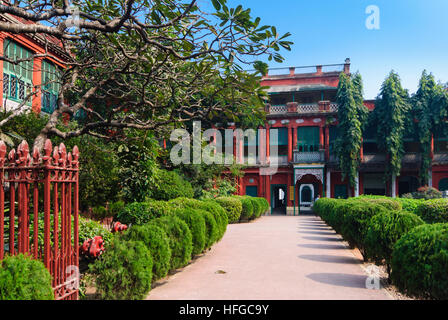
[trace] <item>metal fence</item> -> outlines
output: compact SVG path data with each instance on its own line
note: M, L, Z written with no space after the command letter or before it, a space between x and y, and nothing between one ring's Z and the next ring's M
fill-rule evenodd
M7 157L7 149L4 141L0 142L0 261L7 255L26 254L42 261L52 276L52 284L56 299L73 300L78 299L79 268L78 211L79 150L76 146L68 154L64 144L54 147L49 139L45 141L43 157L35 147L31 155L27 142L23 141L16 149L11 149Z

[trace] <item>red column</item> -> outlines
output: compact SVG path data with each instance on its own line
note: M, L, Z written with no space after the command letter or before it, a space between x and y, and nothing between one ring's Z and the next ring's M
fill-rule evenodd
M292 128L290 125L288 128L288 162L292 162L293 153L292 132Z
M434 153L434 136L432 133L431 137L430 146L430 155L431 159L433 159Z
M41 82L42 77L41 73L42 67L42 62L43 58L42 57L38 57L34 59L33 66L33 86L35 87L32 89L38 92L33 96L32 101L32 110L36 113L40 113L41 109L41 88L42 80Z
M325 128L325 147L324 145L325 151L325 157L327 160L328 161L330 156L329 143L329 128L327 125Z
M269 160L270 154L270 128L268 124L266 127L266 153L267 161L270 162Z
M361 138L361 142L360 153L360 159L362 163L363 160L363 138Z
M296 148L297 148L297 127L293 127L293 149Z
M266 194L265 192L266 196L265 197L268 201L271 206L271 201L270 184L270 177L271 176L267 175L265 176L264 176L266 180L265 188Z
M2 110L3 112L3 60L0 60L0 98ZM3 56L4 54L4 42L5 36L4 34L0 34L0 56Z

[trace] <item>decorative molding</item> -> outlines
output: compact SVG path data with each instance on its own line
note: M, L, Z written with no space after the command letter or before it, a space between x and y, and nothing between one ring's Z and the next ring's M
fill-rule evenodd
M320 118L314 118L313 121L314 123L318 123L322 121Z
M297 119L296 122L297 123L299 124L304 123L304 120L302 119Z
M276 122L276 120L270 120L267 122L271 125L274 125Z
M290 122L290 120L284 119L286 120L282 120L281 123L284 124L289 124Z
M302 177L309 174L315 176L322 184L323 182L323 170L320 168L315 168L317 169L311 168L307 169L295 169L295 183L296 183L303 178Z

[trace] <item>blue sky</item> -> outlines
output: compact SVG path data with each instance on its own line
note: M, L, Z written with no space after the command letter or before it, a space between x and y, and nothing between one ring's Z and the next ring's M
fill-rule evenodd
M294 45L291 52L283 51L286 61L282 64L270 62L270 67L281 67L341 63L348 57L352 60L352 71L359 71L363 77L364 83L365 98L370 99L376 96L385 77L393 68L400 76L404 87L412 93L416 90L421 73L425 69L434 74L436 79L444 83L448 82L448 0L301 0L228 0L230 6L235 7L239 4L251 8L252 17L259 16L263 24L275 25L279 33L291 32ZM368 5L376 5L380 10L380 30L368 30L364 24L368 16L365 12Z

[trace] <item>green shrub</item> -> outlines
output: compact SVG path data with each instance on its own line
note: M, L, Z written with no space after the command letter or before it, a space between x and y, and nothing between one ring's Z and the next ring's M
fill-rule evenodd
M196 255L202 253L205 247L206 239L206 227L204 218L196 209L188 208L181 209L175 209L175 215L185 222L188 226L191 232L192 236L192 243L193 247L192 251L192 255Z
M117 217L120 212L124 209L125 205L124 201L117 201L110 204L108 209L109 213L109 215L115 218Z
M388 272L389 274L393 248L396 242L405 234L415 227L425 223L418 215L404 211L388 211L386 212L382 212L374 216L370 221L366 237L366 248L367 256L375 261L375 263L380 264L385 260Z
M151 195L153 199L160 200L168 200L177 198L182 197L193 198L194 194L193 188L189 182L181 177L180 175L173 171L160 170L157 183L154 184L151 191Z
M342 223L340 226L340 232L344 239L348 242L351 247L357 247L366 258L365 249L365 238L370 223L370 219L375 215L387 210L381 205L373 203L355 200L346 200L346 205L338 207L339 214L342 218Z
M415 192L410 193L402 195L403 198L418 199L423 199L425 200L442 198L442 193L438 190L435 188L425 186L427 187L421 187Z
M208 211L200 209L196 210L203 216L205 224L206 229L205 232L206 237L205 238L205 249L207 249L211 247L218 239L219 234L220 232L219 227L212 213Z
M221 240L225 233L229 222L227 213L226 211L217 201L213 200L203 200L198 208L201 209L205 210L212 213L214 217L218 227L219 232L218 233L216 241L217 241Z
M146 294L150 291L152 278L153 261L149 250L142 241L123 241L118 238L114 238L111 245L91 267L91 271L96 275L96 282L97 290L102 299L113 300L135 300L144 298Z
M149 200L145 202L136 202L126 205L123 209L117 216L117 220L125 224L142 225L147 223L153 219L170 214L172 209L169 203L165 201Z
M103 206L98 206L93 208L92 207L92 212L93 218L94 218L101 221L103 219L107 217L107 211L105 207Z
M92 220L81 217L79 217L79 225L78 229L79 235L79 242L81 246L84 242L86 240L94 238L96 236L101 236L104 241L104 246L107 248L113 238L113 234L100 223Z
M256 218L260 217L263 210L262 205L259 199L260 198L254 197L250 197L251 203L252 201L253 208L254 214L253 212L252 219L256 219Z
M239 221L241 215L242 209L242 204L240 200L234 197L220 197L215 199L226 211L228 218L228 222L231 223L235 223ZM254 207L254 211L255 213L255 209Z
M251 197L245 196L232 196L240 200L242 204L242 210L240 218L240 222L242 220L249 220L254 214L254 207L250 198Z
M380 205L389 210L402 210L402 206L400 200L399 202L396 198L392 198L383 196L375 196L363 195L356 198L349 199L352 200L356 200L365 201L376 204Z
M435 224L427 224L416 227L402 237L395 245L392 255L392 271L391 278L393 283L402 291L412 296L435 299L448 299L448 224L437 223Z
M416 212L425 222L430 223L435 223L442 222L440 223L448 222L448 199L434 199L432 200L428 200L420 203L416 211Z
M8 256L0 261L0 300L54 300L54 295L51 283L51 276L49 272L41 261L34 260L31 258L22 254L15 256Z
M424 202L424 200L422 199L401 198L400 198L396 198L396 201L400 202L402 206L403 210L413 213L417 213L416 212L420 204Z
M127 232L123 233L122 238L128 241L142 241L148 248L151 254L153 261L153 281L165 277L168 273L170 266L171 252L169 239L164 230L158 226L153 224L147 224L142 226L132 226Z
M260 198L261 200L263 211L265 213L269 211L270 207L268 200L267 200L264 198Z
M193 247L192 242L192 234L186 223L178 217L170 215L171 216L165 216L151 220L151 224L155 224L163 229L168 237L170 245L171 253L170 268L173 270L187 265L191 258L192 251Z

